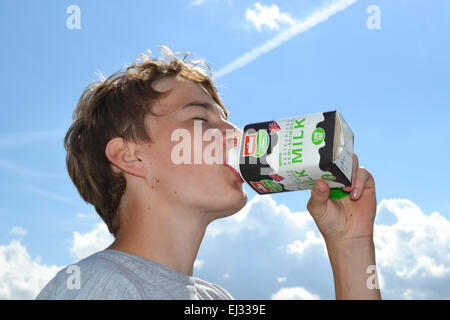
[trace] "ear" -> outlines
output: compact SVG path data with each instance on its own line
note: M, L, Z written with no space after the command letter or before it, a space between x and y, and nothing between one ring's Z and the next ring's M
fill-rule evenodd
M112 165L112 169L116 172L124 171L132 175L145 178L144 166L141 158L136 151L137 151L136 144L132 142L128 142L122 138L117 137L110 140L107 145L105 149L105 154L108 159Z

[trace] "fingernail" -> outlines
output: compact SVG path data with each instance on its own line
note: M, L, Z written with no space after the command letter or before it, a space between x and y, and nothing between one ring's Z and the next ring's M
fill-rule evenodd
M358 189L354 189L352 193L352 195L353 199L357 199L358 195Z
M322 194L322 192L323 194L325 190L324 190L320 187L318 183L316 183L316 188L317 192Z

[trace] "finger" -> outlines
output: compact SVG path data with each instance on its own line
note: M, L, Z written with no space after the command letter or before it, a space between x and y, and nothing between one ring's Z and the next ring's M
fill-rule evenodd
M356 175L356 173L359 167L359 161L358 157L354 152L353 156L352 171L352 176L351 180L352 182L351 186L347 186L342 188L343 191L348 192L352 191L355 185Z
M311 192L311 196L308 202L307 207L308 210L313 217L314 218L320 217L325 212L327 205L327 201L329 197L330 189L327 183L319 178L316 183Z
M352 177L352 190L355 187L357 179L357 174L359 167L359 161L358 157L354 152L353 156L353 160Z
M374 186L374 181L373 177L369 171L367 169L363 168L359 168L356 174L356 180L355 185L351 193L350 198L353 200L357 200L360 198L365 187L370 186Z

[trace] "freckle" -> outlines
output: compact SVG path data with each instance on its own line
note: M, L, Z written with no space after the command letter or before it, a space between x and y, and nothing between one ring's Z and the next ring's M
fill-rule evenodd
M146 208L149 210L151 210L151 208L149 207Z
M157 178L155 178L157 183L159 183L161 181Z
M176 190L175 192L174 190L174 194L177 194Z
M154 186L152 184L152 189L154 189Z

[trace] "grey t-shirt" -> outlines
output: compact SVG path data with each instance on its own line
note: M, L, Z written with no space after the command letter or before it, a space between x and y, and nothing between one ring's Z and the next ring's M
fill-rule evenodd
M43 289L36 298L38 300L61 299L75 299L79 300L96 299L122 299L127 300L144 299L167 300L171 299L178 300L229 300L234 299L226 290L215 284L193 277L184 274L178 271L138 256L120 251L108 249L95 253L73 265L63 268Z

